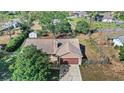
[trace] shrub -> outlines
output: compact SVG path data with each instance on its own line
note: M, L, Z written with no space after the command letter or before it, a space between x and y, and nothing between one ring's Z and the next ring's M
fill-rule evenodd
M11 52L15 51L18 47L19 48L27 36L27 35L23 33L19 35L20 36L15 37L9 41L9 42L6 47L6 51Z

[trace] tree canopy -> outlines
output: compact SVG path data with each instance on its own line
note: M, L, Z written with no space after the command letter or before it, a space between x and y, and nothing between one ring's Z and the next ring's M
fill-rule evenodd
M124 20L124 13L120 13L120 15L118 16L120 20Z
M40 23L41 24L42 28L44 31L47 31L47 30L53 30L53 28L51 28L53 24L52 24L52 20L57 19L59 20L62 21L62 20L65 20L66 18L69 15L68 12L59 12L59 11L47 11L47 12L41 12ZM59 27L57 28L58 29ZM64 21L63 22L64 22ZM58 25L57 25L58 26Z
M85 21L79 21L78 23L77 21L76 30L78 33L83 33L85 34L88 33L90 27L88 23Z
M61 21L55 25L53 24L51 28L51 30L52 30L54 34L56 34L60 32L61 33L66 33L71 32L71 25L67 20L63 20Z
M22 50L17 56L14 64L10 66L10 70L12 71L12 80L19 80L17 81L26 80L32 81L34 80L36 81L37 80L39 81L48 80L49 74L50 76L50 71L49 56L41 51L39 50L37 50L36 46L30 45L31 46L24 47Z

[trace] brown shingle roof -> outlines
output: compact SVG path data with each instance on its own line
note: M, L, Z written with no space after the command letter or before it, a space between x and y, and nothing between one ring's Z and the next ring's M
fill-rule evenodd
M59 48L58 49L56 52L56 55L61 56L63 56L68 53L72 53L78 56L78 57L82 56L82 55L79 48L74 46L74 45L69 42L68 42L64 44Z
M59 56L63 55L70 52L78 56L82 56L80 49L79 43L78 39L26 39L24 43L24 46L27 46L32 44L36 46L37 46L38 49L42 49L42 51L47 53L48 54L55 54ZM59 47L57 47L58 42L59 43L63 44Z
M42 51L47 53L48 54L53 54L54 53L54 49L53 46L54 48L53 44L53 40L51 39L26 39L24 43L24 46L27 46L32 44L38 47L36 48L38 49L42 49Z

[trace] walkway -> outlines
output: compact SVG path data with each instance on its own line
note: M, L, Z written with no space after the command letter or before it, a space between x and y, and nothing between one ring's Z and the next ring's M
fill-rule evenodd
M69 67L69 71L64 75L65 76L61 78L60 81L82 81L81 75L80 72L79 65L72 65Z

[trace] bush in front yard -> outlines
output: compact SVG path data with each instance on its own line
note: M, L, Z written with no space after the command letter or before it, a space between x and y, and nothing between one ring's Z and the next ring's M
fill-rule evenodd
M11 52L15 51L18 47L20 47L23 42L25 39L26 38L26 34L23 33L19 35L20 36L15 37L9 41L9 42L6 47L6 51Z

